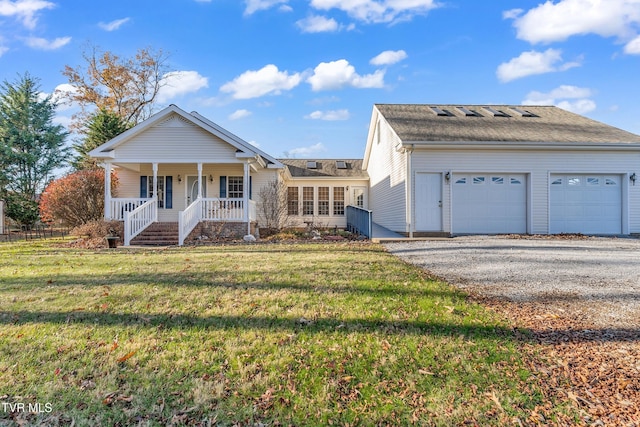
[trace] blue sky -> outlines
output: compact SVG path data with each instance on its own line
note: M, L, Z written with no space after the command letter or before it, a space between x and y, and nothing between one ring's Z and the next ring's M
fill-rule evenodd
M14 81L25 71L41 79L43 92L65 89L64 65L82 65L82 51L90 44L123 56L132 56L138 48L150 47L168 52L171 71L161 98L162 106L172 103L187 111L196 111L276 157L362 158L373 103L496 104L531 104L556 105L640 135L640 0L486 0L112 0L105 2L70 0L0 0L0 80ZM74 109L61 106L56 120L66 125Z

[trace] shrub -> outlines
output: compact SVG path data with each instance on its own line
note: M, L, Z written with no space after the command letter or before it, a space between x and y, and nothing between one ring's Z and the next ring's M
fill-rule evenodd
M72 173L62 178L52 181L45 190L40 199L40 214L43 222L51 222L60 219L65 225L76 226L103 218L104 212L104 169L94 169L92 170L84 170ZM117 178L114 173L111 180L112 193L114 193L117 186Z
M97 248L106 247L107 243L105 239L113 231L114 234L120 237L119 244L123 244L124 227L122 222L116 221L109 221L100 220L89 222L76 227L70 231L70 235L80 238L70 244L75 247L92 248Z

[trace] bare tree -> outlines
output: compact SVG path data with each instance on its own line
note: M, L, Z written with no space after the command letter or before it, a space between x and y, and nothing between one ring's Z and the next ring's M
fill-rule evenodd
M73 67L66 65L62 73L68 80L73 89L62 93L62 97L69 101L77 103L81 106L82 111L74 117L74 126L79 127L94 109L102 109L117 114L124 123L136 124L146 119L153 113L159 91L166 82L165 75L168 71L167 61L168 57L161 49L156 51L149 48L138 49L134 57L124 58L108 51L103 52L94 46L83 52L84 66Z
M267 234L275 233L279 231L287 225L288 217L287 194L287 187L284 182L277 180L273 180L262 187L259 192L260 202L258 209L259 215L261 222L261 226L266 229Z

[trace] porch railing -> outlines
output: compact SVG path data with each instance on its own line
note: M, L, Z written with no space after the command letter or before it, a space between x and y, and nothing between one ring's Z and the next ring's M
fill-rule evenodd
M203 208L202 208L204 199L198 198L183 211L179 212L178 224L179 236L179 245L182 246L186 238L202 219Z
M157 199L150 199L131 211L124 211L124 245L129 246L132 239L140 233L151 224L157 221L158 218Z
M346 207L347 225L347 230L353 233L363 235L370 239L372 236L372 211L355 206L350 205Z
M202 221L244 221L244 201L241 199L215 198L204 198L202 201Z
M124 216L125 212L129 212L133 211L140 206L145 203L153 199L151 198L111 198L110 201L108 214L110 219L120 221L124 220Z

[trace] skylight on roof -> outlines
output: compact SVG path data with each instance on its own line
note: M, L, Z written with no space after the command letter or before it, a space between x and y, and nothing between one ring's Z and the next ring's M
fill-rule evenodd
M523 117L534 117L536 116L532 113L528 111L515 107L513 107L509 108L518 114Z
M476 116L478 115L474 112L465 107L462 107L460 106L455 108L459 109L458 110L466 116Z
M315 161L307 161L307 168L310 169L317 169L317 162Z
M491 107L483 107L484 111L485 110L495 117L508 117L510 116L502 111L497 110Z
M337 169L347 169L347 166L345 161L336 161L336 165Z
M431 106L430 109L438 116L449 116L449 114L445 111L441 109L438 107Z

